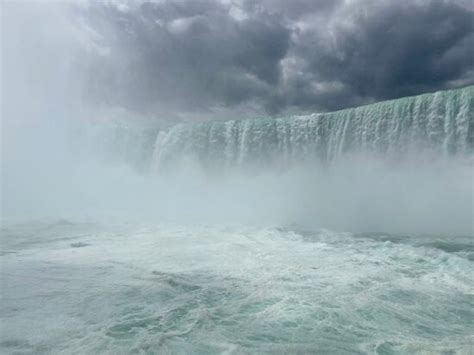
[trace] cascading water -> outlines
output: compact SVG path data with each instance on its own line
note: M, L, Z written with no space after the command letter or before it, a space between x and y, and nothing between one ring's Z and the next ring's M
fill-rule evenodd
M35 153L39 163L8 177L3 202L4 212L23 212L26 206L40 213L20 224L8 223L2 227L2 288L0 346L1 353L221 353L468 354L472 351L474 250L472 243L472 166L474 115L474 87L383 102L338 112L286 118L180 124L165 130L128 123L87 126L77 137L78 147L88 146L81 159L69 155L42 165L45 154ZM82 143L85 135L91 146ZM246 174L257 169L260 174Z
M474 187L474 86L382 102L335 112L289 117L230 120L249 109L275 108L275 98L282 98L280 108L302 110L313 105L340 107L354 100L472 83L472 10L466 0L400 1L198 1L192 0L0 1L1 42L0 287L0 354L318 354L359 355L426 354L472 355L474 327ZM207 122L200 121L207 111L212 113ZM216 118L218 111L230 115Z
M474 136L474 86L461 89L446 91L399 99L333 112L273 119L267 118L220 122L207 122L191 124L180 124L158 133L150 163L157 171L166 171L175 166L183 159L189 159L208 169L217 169L243 167L286 167L296 162L307 161L331 162L350 152L369 152L394 157L401 157L422 151L447 157L452 156L468 156L473 152ZM153 149L149 144L148 149Z

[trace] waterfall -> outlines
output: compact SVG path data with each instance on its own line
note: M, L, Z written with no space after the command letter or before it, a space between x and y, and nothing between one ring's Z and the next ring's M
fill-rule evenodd
M334 112L275 118L266 118L177 124L166 130L152 132L155 139L150 139L150 134L143 134L147 142L140 142L135 129L132 139L124 138L128 131L121 129L120 137L116 136L114 149L124 156L124 149L130 149L130 143L137 145L146 156L151 168L158 171L166 171L174 168L184 161L191 161L206 170L269 167L284 168L301 161L313 161L329 164L348 153L360 152L377 154L387 157L400 158L425 153L435 156L450 157L454 156L467 157L472 155L474 143L474 85L460 89L443 91L381 102ZM127 147L119 147L119 142L127 142Z

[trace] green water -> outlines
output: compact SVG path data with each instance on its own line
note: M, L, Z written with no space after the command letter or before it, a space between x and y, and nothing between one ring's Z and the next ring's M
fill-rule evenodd
M304 231L297 228L269 228L156 225L100 225L61 221L56 223L40 222L6 226L2 231L1 282L2 286L0 350L6 354L32 353L185 354L315 353L328 354L469 354L472 349L474 294L473 246L471 237L421 236L399 236L380 233L356 234L325 231Z

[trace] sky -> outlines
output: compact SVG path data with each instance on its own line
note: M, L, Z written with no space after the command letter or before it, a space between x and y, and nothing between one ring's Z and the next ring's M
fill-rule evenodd
M3 75L15 82L15 75L36 75L38 82L68 78L65 85L54 85L60 93L74 85L75 95L92 107L120 109L133 115L152 117L158 120L181 121L266 116L279 116L336 110L384 100L474 84L474 6L471 0L239 0L97 1L79 0L60 2L31 1L10 2L3 7L3 51L11 53L14 48L20 55L3 58ZM8 62L18 66L18 61L25 63L25 74L11 74L19 70L8 70ZM8 33L22 33L19 38Z

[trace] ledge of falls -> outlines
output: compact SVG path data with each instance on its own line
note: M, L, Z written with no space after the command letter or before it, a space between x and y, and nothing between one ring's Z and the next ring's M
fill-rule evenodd
M176 168L184 161L199 165L205 170L272 167L283 168L302 161L314 161L326 164L334 161L349 153L370 153L399 159L424 152L436 157L472 157L474 142L474 85L463 88L401 98L333 112L296 116L177 124L165 130L151 129L134 129L117 125L107 140L110 151L124 159L156 171L165 171Z

